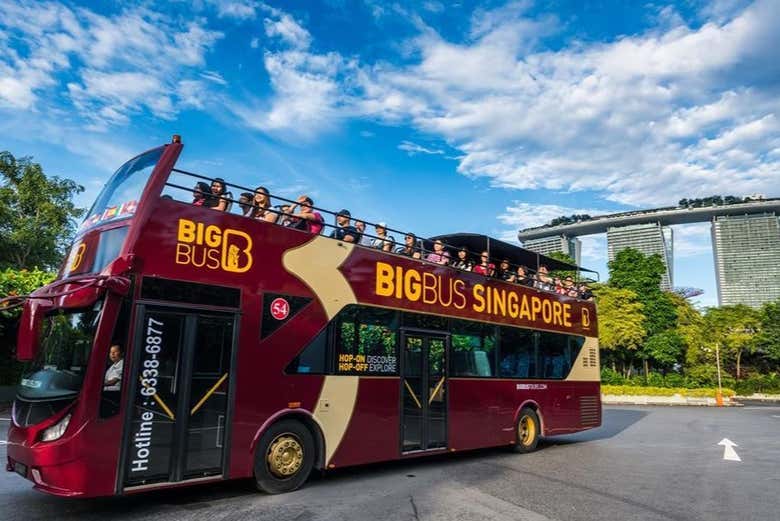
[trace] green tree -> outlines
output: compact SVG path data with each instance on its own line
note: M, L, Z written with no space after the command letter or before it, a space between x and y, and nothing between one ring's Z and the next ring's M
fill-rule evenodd
M650 373L650 360L661 366L666 365L672 346L682 347L679 341L665 332L675 328L677 319L675 305L670 294L660 289L661 279L666 270L660 255L656 254L647 256L632 247L619 251L614 259L608 263L610 274L609 285L613 287L632 290L643 304L644 326L649 343L638 351L644 362L645 375ZM654 340L653 337L663 333L665 335ZM661 356L656 360L655 355Z
M742 304L728 306L717 308L710 308L705 315L705 327L706 339L713 345L718 344L724 366L734 365L736 379L740 380L742 359L744 355L755 352L757 345L756 338L761 326L760 315L759 311Z
M776 364L780 364L780 300L776 300L778 301L765 303L760 310L760 331L756 338L756 349L761 352L767 360Z
M15 360L16 337L18 322L22 309L18 307L10 310L6 309L0 309L0 385L11 385L18 382L20 366ZM26 295L38 288L50 282L54 279L55 274L38 270L22 270L6 269L0 272L0 297Z
M14 267L19 269L38 267L50 270L59 264L75 232L75 219L81 216L85 210L76 207L72 201L73 196L83 191L83 187L71 180L45 176L41 166L26 157L17 159L10 152L0 152L0 268Z
M599 341L601 348L608 351L614 367L616 360L621 363L621 370L624 376L630 376L633 361L636 351L643 343L646 333L644 326L645 318L642 312L643 306L636 293L630 290L602 285L594 288L594 292L599 313L598 319Z

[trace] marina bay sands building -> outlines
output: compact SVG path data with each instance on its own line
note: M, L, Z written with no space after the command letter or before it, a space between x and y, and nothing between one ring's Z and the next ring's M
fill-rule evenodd
M673 235L670 226L710 221L719 305L743 304L755 307L780 298L780 198L754 200L736 204L691 208L663 208L606 215L582 221L554 226L545 226L521 230L517 237L527 249L547 254L554 250L570 254L572 241L578 241L578 236L607 233L608 257L611 261L620 250L631 247L645 254L659 254L664 261L666 272L660 286L667 291L673 287ZM575 258L580 263L578 254Z
M765 302L780 299L780 221L775 213L735 216L718 216L713 219L712 238L719 303L727 304L742 303L756 308Z
M655 254L660 255L666 269L661 281L661 289L671 291L673 284L673 234L671 228L662 226L658 221L653 223L639 224L607 228L608 260L613 260L619 251L629 248L633 248L648 256Z

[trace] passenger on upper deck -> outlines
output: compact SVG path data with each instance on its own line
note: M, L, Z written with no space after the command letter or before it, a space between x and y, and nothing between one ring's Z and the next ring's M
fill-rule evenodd
M585 283L581 283L578 288L579 298L586 301L591 301L595 298L591 290Z
M505 281L510 282L515 282L515 275L511 269L510 264L508 259L502 259L500 263L498 268L495 273L495 278Z
M229 210L232 193L227 191L224 179L215 177L211 184L210 194L207 198L205 205L213 209L220 211L225 211Z
M535 287L542 290L549 291L554 291L553 280L549 275L548 269L545 265L540 265L537 272L536 276Z
M465 247L461 247L458 251L457 258L451 265L456 268L466 271L471 271L474 265L474 263L469 259L467 251Z
M247 192L240 193L238 203L244 217L250 217L252 212L252 201L253 197L251 193Z
M375 224L375 230L376 238L372 239L371 246L373 248L388 252L392 252L396 242L393 236L387 234L387 226L385 222L380 222Z
M337 227L331 232L330 237L339 240L343 240L344 242L357 243L359 239L359 233L356 228L350 225L350 219L351 215L348 209L342 209L336 216Z
M495 270L495 265L489 262L489 254L487 251L483 251L480 256L480 263L474 266L475 267L471 270L476 273L488 276L492 276Z
M196 206L204 206L210 193L210 189L208 184L204 182L197 182L193 190L193 199L192 204Z
M371 245L371 238L365 235L365 222L360 220L356 220L354 226L359 234L359 238L357 243L363 246L370 247Z
M528 269L524 266L518 266L517 273L515 278L515 282L520 285L529 287L533 287L533 279L527 275Z
M271 204L268 190L262 186L256 188L253 201L254 207L251 216L252 218L272 223L276 222L278 217L276 213L270 210Z
M296 229L307 231L313 234L319 234L323 227L324 221L320 213L312 209L313 205L313 200L306 195L301 195L297 200L297 202L291 205L288 211L290 218L289 226ZM300 211L296 213L295 210L300 205Z
M416 237L414 233L407 233L405 236L404 245L397 248L395 253L416 259L421 259L421 253L419 245Z
M442 265L446 265L449 264L450 258L450 254L444 248L444 244L440 239L436 239L433 245L434 251L426 256L426 261Z
M562 285L564 289L564 294L570 297L579 298L579 293L572 277L573 276L566 276L563 281Z

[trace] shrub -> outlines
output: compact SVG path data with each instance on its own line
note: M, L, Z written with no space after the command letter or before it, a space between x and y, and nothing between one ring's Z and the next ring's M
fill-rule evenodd
M624 379L622 375L618 372L609 367L604 367L601 371L601 381L603 384L620 385L624 384Z
M628 386L602 385L601 390L602 394L609 395L632 396L638 395L639 396L672 396L676 395L691 397L715 397L717 392L717 388L701 388L697 389L677 388L637 386ZM722 388L723 396L733 396L736 394L734 390L729 388Z

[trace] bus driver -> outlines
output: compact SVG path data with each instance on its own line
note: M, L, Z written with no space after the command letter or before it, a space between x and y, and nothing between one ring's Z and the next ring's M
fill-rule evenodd
M106 391L120 391L121 380L123 369L123 355L121 347L116 344L110 347L109 358L112 364L106 371L104 379L104 385L103 389Z

